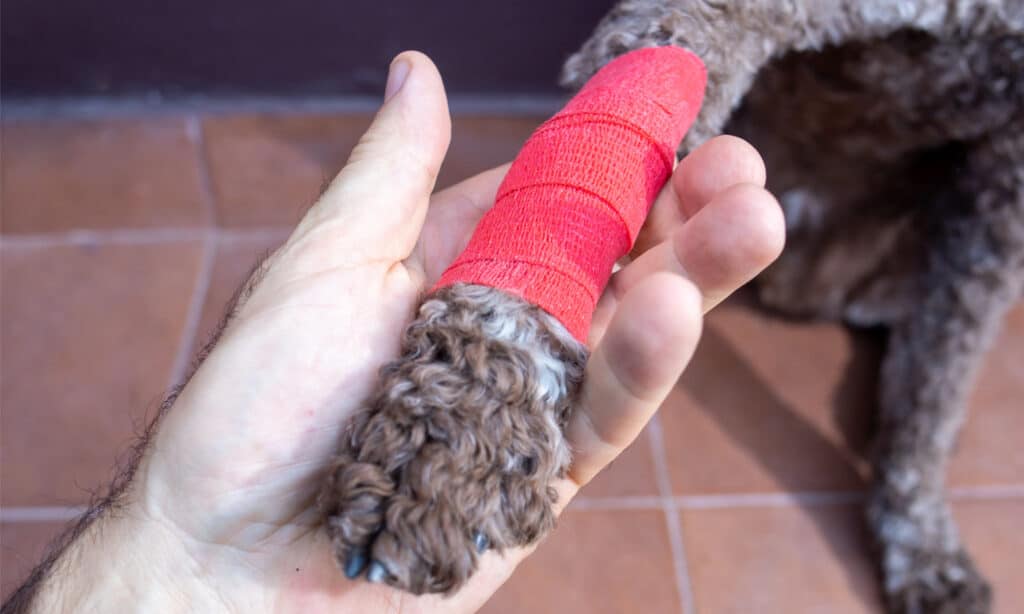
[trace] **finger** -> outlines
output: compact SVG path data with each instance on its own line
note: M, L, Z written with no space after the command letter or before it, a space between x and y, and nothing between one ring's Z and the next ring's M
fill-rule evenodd
M695 286L677 276L663 274L651 277L622 299L619 310L608 329L608 334L589 360L580 407L570 420L565 432L575 457L568 478L555 483L558 496L555 508L559 515L576 492L633 441L667 395L693 353L701 328L700 298ZM432 607L461 611L476 611L512 573L517 565L537 547L536 543L524 548L513 548L500 553L491 550L481 558L480 568L460 591L452 597L426 596L418 598L417 604L428 610Z
M627 266L613 275L609 287L614 294L621 296L644 279L659 272L669 272L684 276L693 282L701 292L704 312L708 310L755 276L779 256L785 242L785 228L781 209L773 196L761 187L751 184L739 184L722 191L662 243L650 249Z
M674 190L678 196L681 209L686 219L693 217L699 210L712 201L719 192L736 184L745 183L764 188L766 180L766 172L764 162L757 150L743 139L727 134L709 140L681 160L671 180Z
M661 273L650 276L634 286L620 301L604 336L589 360L579 408L572 416L565 432L574 456L570 477L579 485L585 484L634 440L666 397L694 353L701 329L701 297L695 285L677 275Z
M301 223L295 234L325 232L331 235L330 244L344 250L350 257L354 254L368 258L400 260L408 256L418 238L431 192L450 141L451 125L443 83L437 69L428 57L418 52L403 52L392 61L384 102L367 131L353 150L348 161Z
M472 233L480 219L493 205L498 188L509 167L509 163L483 172L437 193L431 198L424 225L415 249L407 262L407 266L421 272L427 285L431 285L439 279L442 273L466 246Z
M717 193L735 184L748 183L764 187L765 181L765 166L757 150L744 140L731 136L718 136L706 142L684 158L677 166L671 178L656 200L632 250L634 258L665 240L686 221L712 200Z

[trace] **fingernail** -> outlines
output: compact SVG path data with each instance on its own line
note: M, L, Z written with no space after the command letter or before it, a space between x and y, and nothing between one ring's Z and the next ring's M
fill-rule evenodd
M378 583L383 581L387 574L386 568L378 560L374 560L370 565L367 575L367 580L372 583Z
M403 58L393 61L389 69L389 73L385 89L384 102L389 101L401 88L406 80L411 68L411 64L409 60Z
M476 546L478 553L482 553L488 548L489 544L489 540L484 534L480 532L476 532L474 538L474 542Z
M365 552L360 550L350 553L347 557L344 569L344 573L347 578L352 579L358 577L366 565L367 560Z

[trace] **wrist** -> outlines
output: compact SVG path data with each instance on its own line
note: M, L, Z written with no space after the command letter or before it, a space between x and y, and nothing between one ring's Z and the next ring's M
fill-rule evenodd
M173 533L149 518L133 505L116 505L104 510L60 555L42 583L33 603L32 612L75 611L122 611L177 612L196 609L206 611L219 609L215 595L203 583L197 566Z

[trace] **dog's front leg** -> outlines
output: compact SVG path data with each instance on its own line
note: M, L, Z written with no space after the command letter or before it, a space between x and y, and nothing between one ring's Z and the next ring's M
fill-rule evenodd
M754 77L763 64L788 45L788 35L777 31L766 21L761 21L756 17L774 9L781 9L784 3L778 0L762 0L739 3L714 3L695 0L676 1L626 0L617 5L600 23L591 37L565 64L562 75L563 85L576 89L601 67L616 57L636 48L671 45L688 48L702 57L708 70L708 85L702 110L683 143L682 149L687 151L719 133L735 107L746 93Z
M880 429L875 458L876 478L867 513L880 545L887 598L892 613L981 614L990 611L991 592L960 543L944 492L945 470L966 411L966 399L976 369L1006 310L1018 298L1024 275L1024 133L992 138L971 147L959 196L937 204L929 230L929 266L921 281L920 305L908 319L894 326L882 372Z
M847 0L746 0L739 2L704 0L623 0L598 24L593 35L567 60L562 73L562 83L575 90L602 66L618 56L636 48L671 45L690 49L703 59L708 71L708 86L702 110L680 149L688 152L707 139L720 134L728 119L747 93L757 73L766 63L791 51L821 50L825 45L880 38L906 28L944 34L962 27L977 30L1011 25L1023 17L1003 8L1001 0L957 0L953 2L870 0L851 2ZM787 104L783 97L777 104Z

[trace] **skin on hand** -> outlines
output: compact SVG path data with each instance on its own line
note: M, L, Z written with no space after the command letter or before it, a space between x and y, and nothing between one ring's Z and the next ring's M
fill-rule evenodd
M334 562L314 504L344 422L371 391L379 366L397 356L399 339L421 297L466 244L477 221L490 205L507 167L496 168L430 196L450 139L450 121L442 81L431 61L420 53L406 52L394 60L385 103L343 169L286 242L263 264L217 343L164 418L118 513L103 518L68 550L79 564L62 566L45 584L36 604L106 603L146 594L174 611L184 602L245 611L346 612L350 611L447 612L474 611L490 597L528 551L488 552L472 581L455 597L414 597L381 585L346 580ZM638 435L688 363L700 335L702 314L765 267L782 251L784 224L776 201L764 189L764 166L755 150L739 139L720 136L683 159L657 201L630 263L614 275L599 303L588 343L592 349L582 400L565 432L576 455L569 477L559 485L562 506ZM98 581L90 572L117 580Z

